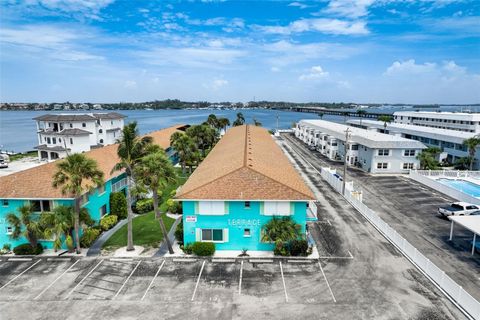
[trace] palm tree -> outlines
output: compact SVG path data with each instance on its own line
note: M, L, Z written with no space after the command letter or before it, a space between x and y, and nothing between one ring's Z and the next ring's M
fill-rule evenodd
M298 239L300 235L301 226L289 217L284 217L280 218L274 217L264 225L263 229L262 242L287 242L291 240Z
M206 122L204 122L212 128L217 129L218 127L218 120L215 114L210 114L208 117Z
M470 171L473 170L473 166L477 147L480 143L480 138L476 136L474 136L463 141L463 145L467 146L470 160L469 169Z
M175 132L171 137L171 145L177 153L180 160L181 165L182 169L182 173L185 174L186 164L192 153L196 151L196 146L191 137L187 136L184 132Z
M159 197L158 193L161 188L171 183L176 181L177 177L176 173L171 163L166 155L164 151L158 151L144 156L135 168L135 174L138 183L142 185L152 192L153 196L153 203L155 215L159 222L163 234L169 250L170 254L174 253L171 243L168 237L168 231L167 231L162 218L162 214L159 210Z
M69 155L63 160L57 163L57 170L54 174L52 184L54 188L61 188L62 194L66 194L71 196L74 198L75 208L74 225L76 249L77 254L80 254L79 222L80 224L80 198L85 192L98 187L104 184L103 177L103 172L98 169L96 161L87 157L83 154L77 154L79 153ZM86 181L89 185L89 187L85 187Z
M418 154L416 158L420 161L420 168L423 169L434 170L438 167L438 163L432 154L426 150L423 150L422 152Z
M253 117L253 122L255 126L262 126L262 123L258 121L254 118Z
M389 123L392 121L392 117L387 115L382 115L377 118L378 121L384 122L384 130L386 133L387 123Z
M75 222L75 216L73 208L74 207L61 205L54 208L52 212L42 212L40 218L40 222L43 232L43 237L48 239L54 237L54 250L56 251L62 247L63 242L67 237L72 235ZM83 226L91 226L95 222L91 219L87 209L81 207L79 217L80 223Z
M122 135L121 139L117 140L118 146L117 153L120 159L120 162L116 164L111 172L124 169L127 177L127 210L128 214L127 219L127 251L131 251L135 250L133 243L133 229L132 222L133 218L131 189L134 183L134 168L143 156L147 154L148 150L152 145L153 139L148 136L140 137L138 131L137 124L135 121L125 125L122 131Z
M230 126L230 122L228 118L219 118L218 120L218 124L220 128L224 130L225 133L226 131L226 127L229 126Z
M245 123L245 119L243 114L242 112L238 112L236 116L237 116L236 120L233 122L233 126L240 126L244 124Z
M205 155L205 151L213 147L218 139L218 133L216 130L209 127L205 125L196 125L190 127L186 130L186 134L192 138L197 148L201 150L204 157Z
M196 149L195 150L195 151L191 153L188 157L186 161L186 164L189 168L189 173L192 173L193 169L193 166L198 166L199 162L201 161L202 157L201 153Z
M22 236L24 236L30 244L32 248L36 248L38 243L38 239L42 237L43 233L38 219L35 219L33 208L31 205L24 205L20 207L19 206L18 211L20 215L19 218L16 214L12 213L7 214L6 219L7 223L12 226L13 230L10 236L13 239L18 239Z

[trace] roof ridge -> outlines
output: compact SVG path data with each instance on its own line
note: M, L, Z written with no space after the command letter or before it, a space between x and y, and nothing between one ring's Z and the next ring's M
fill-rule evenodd
M247 169L254 171L259 174L265 177L282 185L292 190L308 197L312 196L310 195L308 195L303 192L300 191L289 186L282 182L267 175L257 170L252 167L248 167Z
M245 129L244 144L244 152L243 167L246 167L247 165L247 149L248 131L248 125L245 125Z

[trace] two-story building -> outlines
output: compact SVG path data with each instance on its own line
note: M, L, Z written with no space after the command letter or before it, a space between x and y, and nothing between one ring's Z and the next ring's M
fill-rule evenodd
M7 243L14 247L27 241L23 237L15 241L10 236L13 230L6 220L6 216L10 213L18 214L18 208L24 205L29 204L33 206L35 213L49 212L57 205L74 206L74 200L71 196L62 194L61 190L52 186L53 176L57 169L57 160L26 170L0 177L0 248ZM111 172L115 164L119 162L117 151L118 145L114 144L86 152L86 156L96 161L99 169L104 173L104 185L92 191L82 195L81 206L87 209L91 218L97 222L105 215L110 214L110 206L109 199L111 193L126 190L126 177L123 171ZM184 131L187 126L183 125L175 126L152 132L147 135L153 137L153 143L162 147L174 162L177 157L170 147L170 136L176 131ZM43 240L39 242L45 247L50 249L53 245L53 240Z
M273 250L274 244L261 241L263 226L274 217L291 217L301 228L301 233L305 236L308 202L314 199L313 194L270 135L267 130L259 127L245 125L230 128L177 193L176 199L183 202L184 243L188 244L198 241L215 243L217 250Z
M393 113L393 119L394 123L427 127L451 130L479 134L480 132L480 113L455 112L427 111L398 111Z
M323 120L302 120L296 124L294 130L295 136L327 157L332 160L343 161L346 159L348 165L358 167L368 172L375 173L406 173L411 169L415 169L419 167L419 161L416 157L426 146L419 141L407 139L399 136L395 136ZM347 130L349 130L349 136L348 147L345 153L345 145Z
M108 113L68 114L47 114L35 118L37 127L38 145L34 148L38 150L38 156L40 160L46 160L50 161L65 157L70 153L78 153L87 151L115 143L120 136L124 123L124 115L114 112Z

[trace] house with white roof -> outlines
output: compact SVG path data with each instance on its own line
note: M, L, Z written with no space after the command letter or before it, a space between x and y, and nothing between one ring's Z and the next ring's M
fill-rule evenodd
M419 161L416 157L426 146L421 142L400 137L367 130L327 121L321 120L300 120L294 129L295 136L327 157L332 160L342 161L346 158L347 164L351 166L355 166L372 173L405 173L411 169L415 169L419 167ZM347 151L345 152L346 130L349 129L349 138L347 146Z
M453 112L415 111L398 111L393 114L394 123L405 124L428 127L445 129L480 134L480 113Z

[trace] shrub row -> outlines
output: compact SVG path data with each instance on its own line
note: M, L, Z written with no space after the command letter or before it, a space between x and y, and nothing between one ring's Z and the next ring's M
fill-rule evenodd
M142 199L137 201L135 205L135 211L139 214L144 214L152 211L153 209L153 199L149 198L150 199Z
M109 214L111 215L104 216L100 221L100 225L101 229L105 231L110 229L114 226L115 226L118 220L118 217L115 215Z
M180 220L180 223L178 224L174 233L174 235L176 239L180 246L181 245L184 243L184 239L183 220Z
M125 196L123 192L114 192L110 194L110 214L115 215L120 219L125 219L127 216L127 201Z
M311 250L308 245L307 241L303 239L296 239L298 240L293 240L286 242L278 241L275 243L274 254L282 256L306 256L310 254Z
M192 253L198 256L212 256L215 252L215 244L211 242L195 242L192 244L187 244L183 249L186 254L192 254Z
M43 248L41 244L39 242L35 248L33 247L28 243L25 244L22 244L14 248L13 251L15 254L16 255L37 255L43 253Z
M100 234L101 230L97 227L93 227L91 228L85 228L81 237L80 238L80 243L81 247L86 248L90 247L93 242L97 239Z

